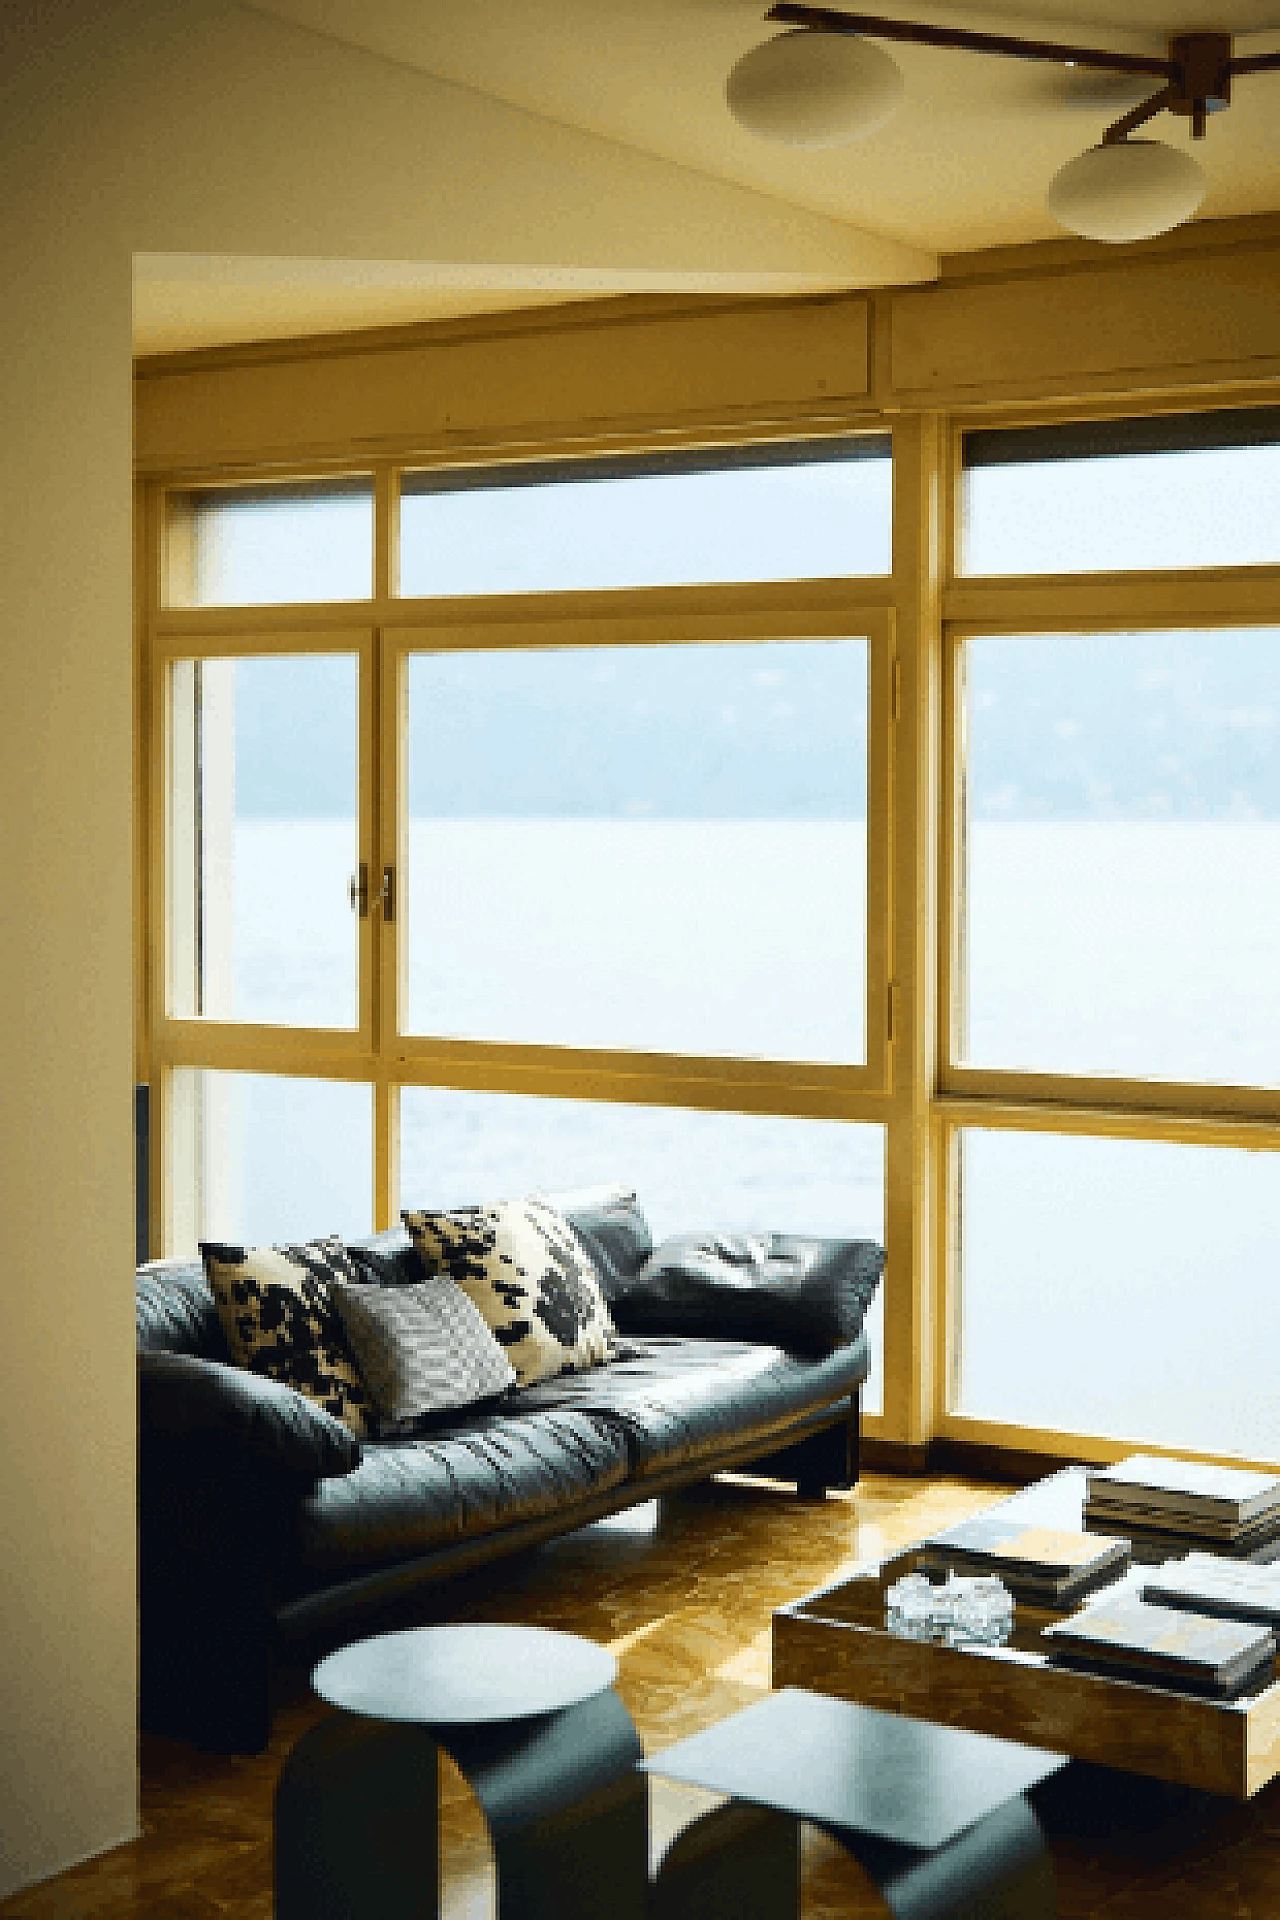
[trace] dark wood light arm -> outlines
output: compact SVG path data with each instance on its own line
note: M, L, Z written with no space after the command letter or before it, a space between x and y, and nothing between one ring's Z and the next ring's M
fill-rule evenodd
M1149 74L1170 80L1174 77L1174 63L1168 59L1124 54L1061 43L1026 40L1017 37L929 26L779 0L764 17L769 20L826 31L863 33L874 37L960 50L982 52L1122 72Z
M1233 59L1231 34L1219 31L1201 31L1171 36L1168 59L1116 53L1111 50L936 26L780 0L764 16L771 21L821 31L866 35L873 38L1124 73L1149 74L1165 80L1167 86L1116 121L1103 135L1103 145L1121 144L1129 134L1166 109L1190 118L1193 137L1203 136L1208 114L1229 105L1233 76L1280 69L1280 52Z
M1132 132L1167 108L1172 110L1176 96L1176 90L1171 86L1136 106L1110 126L1103 135L1101 145L1112 145L1120 143Z

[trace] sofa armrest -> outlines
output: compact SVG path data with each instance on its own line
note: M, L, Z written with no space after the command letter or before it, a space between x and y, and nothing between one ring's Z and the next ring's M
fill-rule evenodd
M141 1352L137 1355L140 1430L144 1437L224 1442L243 1457L286 1476L315 1480L346 1475L361 1462L361 1443L346 1426L299 1392L245 1369L183 1354Z
M771 1234L745 1235L688 1233L671 1237L658 1247L633 1282L610 1303L614 1320L621 1333L749 1340L779 1346L792 1353L819 1357L857 1339L884 1266L884 1250L874 1241Z

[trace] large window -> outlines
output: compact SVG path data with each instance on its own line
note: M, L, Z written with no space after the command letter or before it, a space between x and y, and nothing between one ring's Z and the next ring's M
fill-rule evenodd
M685 1226L883 1236L887 986L891 462L887 434L626 460L381 472L377 478L171 488L164 517L165 592L152 620L154 966L150 1033L163 1144L160 1213L165 1246L369 1230L407 1204L470 1202L620 1178L634 1184L659 1236ZM879 1404L880 1303L872 1322Z
M521 460L453 444L431 462L415 439L377 461L358 443L341 474L174 475L158 492L148 609L150 901L146 1046L158 1124L153 1231L171 1251L205 1237L267 1239L392 1224L399 1208L628 1181L661 1234L690 1226L883 1236L889 1266L873 1313L869 1434L925 1453L933 1441L1104 1459L1131 1445L1280 1460L1267 1368L1280 1137L1280 407L1067 404L1043 394L1022 413L895 417L847 433L780 425L692 450L620 433L612 451L571 459L552 441Z

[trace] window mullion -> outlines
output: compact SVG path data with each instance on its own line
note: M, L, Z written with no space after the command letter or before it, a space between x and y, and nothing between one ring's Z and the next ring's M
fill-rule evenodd
M937 761L940 670L939 574L944 560L940 506L945 444L938 416L918 416L894 428L894 548L897 645L902 684L900 717L894 726L891 880L891 966L901 1018L892 1051L890 1113L886 1151L886 1225L884 1438L915 1447L927 1446L940 1418L942 1378L936 1348L942 1317L933 1210L933 1097L935 1070L932 1012L936 988L936 921Z

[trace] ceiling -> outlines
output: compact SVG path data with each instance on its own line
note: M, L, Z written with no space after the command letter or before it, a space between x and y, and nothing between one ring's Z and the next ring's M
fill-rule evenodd
M837 222L935 253L952 253L1059 236L1043 207L1044 190L1053 173L1156 85L1056 66L902 45L892 48L906 79L906 102L894 119L868 140L835 150L800 151L757 140L733 123L723 103L723 80L736 58L776 30L764 21L766 0L414 0L257 0L252 11L529 113ZM140 261L135 277L135 346L143 353L529 307L623 290L584 271L555 274L386 262L269 261L155 254ZM1206 26L1235 33L1237 54L1280 49L1280 0L1046 0L993 0L983 8L893 0L883 9L901 18L1164 55L1168 32ZM1214 118L1197 152L1212 182L1201 218L1280 211L1280 72L1240 79L1230 111ZM1147 131L1175 146L1190 145L1188 122L1166 115ZM637 274L635 291L669 291L671 287Z

